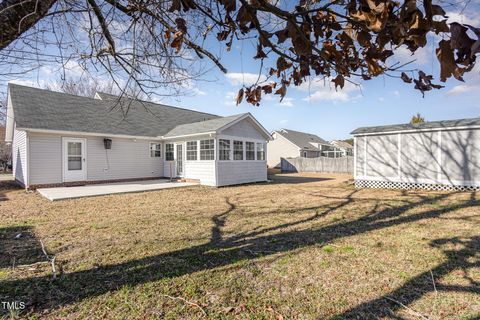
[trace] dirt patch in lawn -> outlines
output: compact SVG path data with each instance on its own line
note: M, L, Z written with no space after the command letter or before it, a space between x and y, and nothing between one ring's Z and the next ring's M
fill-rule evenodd
M480 223L479 196L475 193L378 190L356 190L349 182L350 176L329 174L272 174L273 182L221 188L195 187L52 202L37 195L0 183L0 248L0 301L26 302L26 308L21 310L0 310L5 315L50 318L189 318L274 319L287 318L310 319L418 319L474 319L480 315ZM40 245L45 244L46 253L55 259L57 279L52 281L52 266L47 261Z

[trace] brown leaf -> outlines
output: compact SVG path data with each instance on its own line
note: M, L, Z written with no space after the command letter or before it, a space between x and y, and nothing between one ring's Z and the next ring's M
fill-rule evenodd
M408 83L412 83L412 78L409 77L406 73L402 72L401 74L401 78L404 82Z
M272 83L267 85L263 85L262 88L263 92L266 94L270 94L272 93L274 88L276 87L276 83L274 82Z
M220 0L219 2L222 4L227 12L232 12L236 10L236 0Z
M238 93L236 99L236 104L237 106L242 102L244 94L244 90L245 89L241 88Z
M337 77L331 81L335 83L335 88L336 90L339 85L341 89L343 89L345 82L345 80L343 76L341 75L337 75Z
M179 0L172 0L172 3L168 11L170 12L179 11L181 10L181 1Z
M440 63L440 81L444 82L453 75L459 80L463 80L461 76L457 70L457 65L456 65L453 51L451 47L451 40L440 40L439 46L436 50L437 57Z

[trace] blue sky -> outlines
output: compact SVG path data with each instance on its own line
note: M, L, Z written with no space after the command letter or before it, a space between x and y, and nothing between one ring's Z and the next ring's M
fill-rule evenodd
M260 107L255 107L245 103L235 107L234 101L236 94L243 84L252 84L258 76L260 62L252 59L255 54L255 42L235 43L230 53L220 49L222 62L229 71L226 75L214 68L204 76L203 80L188 84L190 94L186 96L172 97L162 99L163 103L221 115L250 112L270 131L281 128L285 128L314 133L328 140L350 138L349 133L359 126L369 126L409 122L412 115L419 112L428 120L438 120L476 117L480 116L480 69L478 64L465 78L465 84L452 78L447 82L444 89L427 92L424 99L421 93L399 79L384 77L360 82L360 88L348 83L343 90L337 92L328 79L324 80L313 78L299 88L290 87L283 102L279 103L279 97L273 95L263 98ZM414 57L417 61L407 68L419 68L437 78L439 74L438 65L434 52L438 38L430 35L431 43L417 52ZM58 80L58 75L51 66L46 66L34 72L25 75L21 78L15 77L0 80L0 89L4 90L6 82L10 81L37 86L42 86L50 81ZM480 26L480 16L477 10L461 13L450 13L450 20ZM406 49L400 48L390 62L407 62L413 58ZM275 62L275 58L265 61L265 70L269 69ZM70 72L73 76L78 71L76 66L72 66Z

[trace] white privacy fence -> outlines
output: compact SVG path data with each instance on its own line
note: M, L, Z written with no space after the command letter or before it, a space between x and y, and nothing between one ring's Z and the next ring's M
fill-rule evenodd
M347 156L345 157L332 158L328 157L306 158L301 157L293 158L281 158L281 172L318 172L341 173L349 173L353 174L354 162L354 157Z

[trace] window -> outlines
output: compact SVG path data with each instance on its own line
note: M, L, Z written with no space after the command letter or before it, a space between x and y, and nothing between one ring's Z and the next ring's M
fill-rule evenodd
M150 143L150 157L161 157L161 143Z
M255 146L254 142L246 142L246 160L255 160Z
M231 144L230 140L220 139L219 142L219 159L222 160L231 160L230 158Z
M214 140L212 139L208 139L210 140L201 140L200 143L200 160L214 160Z
M265 153L264 144L262 143L257 143L257 160L265 160Z
M174 145L172 144L166 144L165 147L165 157L166 161L173 161L174 159Z
M233 156L234 160L243 160L243 142L241 141L234 141L233 143L234 147Z
M193 160L193 161L197 160L197 141L188 141L187 144L187 160Z
M307 158L307 152L305 151L303 151L303 157L306 158Z

